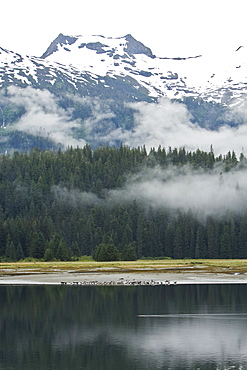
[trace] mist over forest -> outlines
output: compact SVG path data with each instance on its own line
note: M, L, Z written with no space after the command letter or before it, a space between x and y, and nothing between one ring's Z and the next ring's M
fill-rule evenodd
M234 151L223 156L214 154L213 148L208 152L197 150L193 152L184 149L158 148L147 151L146 147L132 148L122 145L118 148L103 147L93 150L87 145L82 148L69 148L64 151L43 151L36 149L30 152L18 153L0 157L0 206L1 211L0 218L1 243L0 255L2 260L17 260L29 257L47 260L60 260L77 259L82 255L93 256L96 260L113 259L134 259L144 257L197 258L246 258L247 250L247 224L246 217L247 209L245 184L247 172L247 158L242 154L237 157ZM105 246L111 246L111 257L108 253Z
M1 112L3 121L0 138L0 212L0 227L1 235L0 258L8 261L30 258L49 260L60 260L77 259L84 255L91 256L98 260L111 259L133 259L145 257L184 258L247 258L247 191L245 186L247 179L247 160L245 154L245 145L247 138L246 109L245 104L237 107L226 107L187 98L184 102L166 99L149 102L119 102L115 100L65 93L58 96L47 90L38 90L31 87L21 88L10 86L1 91ZM106 246L111 247L110 258Z

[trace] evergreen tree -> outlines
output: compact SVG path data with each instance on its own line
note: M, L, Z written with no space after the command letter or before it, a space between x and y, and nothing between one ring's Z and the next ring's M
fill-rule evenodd
M207 230L208 250L208 257L213 259L214 258L219 258L219 253L218 249L219 249L218 230L218 226L216 221L211 217L210 216L207 220Z
M139 216L137 226L137 237L136 235L137 241L137 257L140 258L143 256L143 251L145 250L146 238L146 230L144 218L142 212Z
M44 261L49 262L49 261L53 261L55 258L54 254L51 248L49 247L48 247L45 252L44 255Z
M71 256L70 257L70 252L66 245L66 244L63 238L62 237L59 241L59 243L55 252L55 257L57 260L64 261L70 260Z
M170 223L169 223L165 231L165 241L164 252L164 256L169 257L173 257L173 252L174 236L172 227Z
M182 226L177 226L176 231L175 229L174 242L174 258L179 259L183 258L183 252L184 240L183 233L181 227Z
M46 247L46 242L43 233L40 231L37 232L35 231L32 236L29 253L29 256L31 256L35 258L40 259L44 257L44 255Z
M240 223L239 234L239 249L238 254L239 258L247 258L247 221L246 219L242 219Z
M233 258L239 258L238 244L237 235L237 229L233 217L230 221L230 231L229 229L230 235L230 240L232 255Z
M13 261L13 262L17 261L17 255L16 248L12 240L11 241L9 237L6 245L5 255L5 259L8 261Z
M207 245L206 235L205 234L205 230L203 226L199 226L197 230L196 245L195 258L199 259L208 258Z
M101 244L97 246L94 254L93 257L95 261L115 261L119 260L119 253L117 249L114 245L115 244L107 244L101 243Z
M223 259L231 258L232 255L231 250L231 242L229 229L228 225L225 225L223 231L222 235L221 233L220 244L220 258L225 258Z
M81 256L81 252L79 246L80 245L76 242L73 242L71 246L71 250L72 256L76 256L77 257Z
M17 260L25 259L24 258L24 254L23 249L21 243L18 243L16 250L16 256Z
M132 243L125 246L122 255L122 260L129 261L133 261L137 260L136 246Z

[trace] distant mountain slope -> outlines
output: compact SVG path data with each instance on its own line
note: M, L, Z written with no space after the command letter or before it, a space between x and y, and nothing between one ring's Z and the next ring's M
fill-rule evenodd
M216 129L223 124L229 108L244 106L247 87L247 51L244 46L238 47L234 50L223 51L219 49L212 55L178 56L174 57L166 56L156 57L149 48L129 34L123 37L111 38L98 35L90 36L71 36L60 34L50 45L41 57L25 56L0 48L0 105L3 125L13 129L17 128L35 136L39 134L51 138L54 127L58 127L58 117L64 121L67 131L65 137L57 139L58 128L53 137L57 144L70 144L68 137L73 137L79 143L88 142L94 146L104 144L117 145L122 139L116 140L116 130L133 131L135 110L129 103L138 102L156 103L158 99L167 98L184 103L192 115L191 121L207 128ZM41 93L34 103L32 96L35 90L50 92L44 96L50 99L48 106L40 105ZM40 115L41 110L44 117L40 121L29 106L33 103ZM57 116L54 124L44 124L55 110ZM227 124L236 125L240 123L238 117L236 121L228 116ZM24 95L13 88L25 88L30 87ZM6 137L0 149L5 150L8 146ZM57 106L49 111L50 104ZM5 131L4 136L9 136Z
M153 98L162 97L181 99L185 97L198 97L226 105L235 104L242 101L247 87L247 71L246 67L247 53L244 47L213 55L205 56L176 57L172 58L155 56L150 49L129 35L118 38L108 38L101 36L67 36L60 34L51 44L40 58L19 55L4 49L0 49L0 86L11 84L22 86L30 85L36 88L47 88L52 91L65 91L76 92L86 95L104 95L109 96L117 94L118 98L130 100L149 100Z
M91 72L103 77L108 76L114 78L124 77L128 76L133 78L142 86L148 90L148 95L154 97L166 96L170 98L182 99L186 96L200 97L204 99L228 105L232 103L234 98L241 100L241 96L246 92L247 76L246 64L247 56L247 50L243 47L239 47L235 50L228 50L223 52L219 49L214 55L204 55L185 57L156 57L150 49L129 35L118 38L108 38L101 36L65 36L60 34L52 43L42 56L45 60L73 66L82 72Z

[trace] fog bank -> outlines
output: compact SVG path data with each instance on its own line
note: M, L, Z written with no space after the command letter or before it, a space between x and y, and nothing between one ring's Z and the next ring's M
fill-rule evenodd
M55 186L52 189L55 197L61 201L65 202L71 206L82 205L92 205L113 206L123 203L133 202L135 200L146 209L160 210L175 211L180 210L184 212L192 211L194 215L201 219L211 215L212 216L221 218L229 212L240 214L246 212L247 202L247 189L245 185L247 181L247 170L237 171L222 173L219 168L209 173L201 171L194 171L188 166L184 166L183 168L171 167L167 169L163 169L158 166L154 168L145 168L136 175L129 177L123 188L119 189L103 191L104 198L99 198L95 194L62 188Z
M60 107L58 106L56 98L47 90L40 90L29 87L21 89L11 85L8 89L9 98L11 102L24 107L26 112L14 126L16 130L24 131L30 134L48 137L59 144L62 144L65 148L69 146L78 146L82 147L86 144L86 140L78 140L73 137L73 129L80 126L80 120L71 120L70 114Z

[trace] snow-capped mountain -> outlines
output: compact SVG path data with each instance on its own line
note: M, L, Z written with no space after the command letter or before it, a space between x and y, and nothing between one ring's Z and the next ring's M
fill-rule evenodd
M220 50L214 55L182 57L156 57L149 48L137 41L130 35L116 39L99 36L63 36L61 33L42 56L46 60L75 67L81 72L88 71L102 77L108 76L112 78L125 77L134 78L137 82L136 89L141 86L147 90L149 96L156 97L165 96L171 98L181 99L185 96L195 96L225 104L232 103L234 98L240 98L245 91L247 81L246 64L246 50L241 46L234 50L230 50L224 53Z
M46 51L40 58L20 55L4 49L0 49L0 86L14 84L20 86L30 85L37 88L48 88L49 90L76 91L84 95L114 96L129 100L148 100L160 97L167 97L173 99L184 99L184 97L199 97L206 100L228 105L235 104L241 102L245 95L247 86L247 50L242 46L237 47L236 50L219 51L212 55L183 56L170 58L166 56L158 57L154 55L150 49L129 35L117 38L112 38L100 36L65 36L60 34L51 44Z
M64 145L82 145L89 142L94 147L101 144L118 145L126 139L130 133L135 133L134 145L144 145L143 141L138 141L136 127L136 106L130 105L137 102L158 103L164 97L182 103L185 120L189 119L189 125L196 123L205 129L216 130L223 125L236 126L244 122L243 115L234 116L231 111L233 107L238 109L244 105L247 88L247 48L241 45L237 46L235 50L224 50L220 48L213 53L205 55L173 56L155 56L149 48L128 34L124 37L114 38L99 36L68 36L60 34L50 45L41 57L25 56L0 48L0 127L11 130L0 130L0 153L8 147L28 150L32 145L50 148L51 143L39 144L32 138L39 136ZM14 129L30 134L25 148L23 136L13 134ZM191 115L186 115L186 108ZM157 142L161 139L157 134Z

